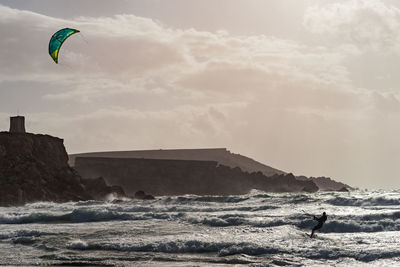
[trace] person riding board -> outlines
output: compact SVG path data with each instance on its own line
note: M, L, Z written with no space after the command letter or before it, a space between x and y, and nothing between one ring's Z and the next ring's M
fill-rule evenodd
M323 212L322 216L318 218L315 216L313 216L314 220L318 221L318 223L312 230L312 234L311 232L310 238L312 238L314 234L315 231L321 228L327 219L327 216L325 212Z

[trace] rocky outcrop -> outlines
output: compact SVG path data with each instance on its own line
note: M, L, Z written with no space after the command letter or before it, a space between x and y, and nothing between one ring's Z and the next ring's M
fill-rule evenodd
M144 191L140 190L138 191L134 194L134 198L138 199L147 200L151 200L155 199L155 197L151 195L146 194Z
M99 198L99 193L92 197L93 189L90 189L92 181L85 183L76 171L67 164L68 158L62 139L46 135L41 135L26 133L16 133L0 132L0 205L13 205L39 201L49 201L60 202L85 200ZM108 186L105 183L102 185L96 188L107 191Z
M260 172L266 176L283 175L287 173L285 172L268 166L257 161L239 154L232 153L225 148L209 148L207 149L173 149L122 151L98 152L94 152L69 155L69 164L74 167L75 163L75 159L78 157L90 157L113 158L126 158L149 159L180 160L213 161L217 162L220 165L224 165L232 168L239 167L242 171L250 173L255 172ZM336 191L344 187L351 189L351 187L343 183L337 182L327 177L313 177L297 176L296 179L310 181L314 182L318 187L320 191Z
M337 190L335 191L342 192L350 192L349 188L345 187L343 187Z
M124 190L119 186L108 186L105 181L102 177L97 177L99 178L91 179L81 179L82 184L86 187L85 188L86 192L94 199L98 200L102 200L107 199L107 197L112 195L115 196L122 197L126 197Z
M349 192L347 191L354 189L351 187L343 183L335 181L328 177L313 177L297 176L296 179L306 181L313 181L318 187L320 191L334 191Z
M120 185L128 195L132 195L139 190L143 190L148 193L154 195L179 195L186 194L209 195L223 195L244 194L248 193L251 189L257 189L269 192L315 192L319 188L311 181L298 181L293 174L283 174L267 177L261 172L248 173L243 171L238 167L232 168L227 166L221 165L214 161L174 160L120 158L78 157L75 161L75 168L83 178L93 178L101 176L110 184Z

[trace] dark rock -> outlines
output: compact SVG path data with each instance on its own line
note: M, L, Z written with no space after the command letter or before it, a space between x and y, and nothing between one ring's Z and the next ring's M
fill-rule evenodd
M296 179L304 181L313 181L318 187L320 192L321 191L339 191L343 188L347 188L351 189L351 187L343 183L339 182L336 181L328 177L313 177L297 176Z
M69 201L76 201L94 199L93 195L96 190L90 186L86 186L82 183L81 178L78 173L67 164L68 158L62 139L46 135L39 135L27 133L16 133L0 132L0 205L20 205L31 202L42 201L64 202ZM102 192L108 192L105 183L98 181L97 188L101 188ZM102 193L95 192L96 198Z
M145 194L145 192L141 190L137 191L134 195L134 198L139 199L147 200L151 200L155 199L154 196Z
M342 187L342 188L336 191L340 192L350 192L350 190L346 187Z
M145 195L143 199L146 200L153 200L156 198L154 196L150 195Z
M313 184L312 184L305 186L302 190L303 192L307 192L310 193L318 191L319 187L318 189L317 185Z
M177 160L147 159L125 158L98 158L100 157L89 158L77 157L75 160L75 167L82 177L91 178L102 176L109 184L113 184L121 186L129 196L135 194L135 198L143 199L146 192L155 195L181 195L185 194L208 195L226 195L245 194L254 189L270 192L315 192L319 190L313 181L303 181L297 180L293 174L284 174L267 177L261 172L248 173L243 171L238 167L234 168L218 164L217 162L211 161Z
M106 197L110 195L114 195L118 197L126 197L126 196L122 188L118 186L108 186L105 181L102 177L97 177L99 178L91 179L81 179L82 184L84 185L86 190L92 197L93 198L97 200L105 200Z
M145 195L145 192L141 190L140 190L138 191L134 194L135 199L136 198L139 199L143 199Z

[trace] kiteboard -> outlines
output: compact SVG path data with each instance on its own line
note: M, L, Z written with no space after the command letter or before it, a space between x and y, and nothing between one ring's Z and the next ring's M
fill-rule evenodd
M313 236L314 237L310 237L310 234L312 233L308 232L303 232L304 236L305 236L310 239L312 239L318 237L318 236L315 232Z

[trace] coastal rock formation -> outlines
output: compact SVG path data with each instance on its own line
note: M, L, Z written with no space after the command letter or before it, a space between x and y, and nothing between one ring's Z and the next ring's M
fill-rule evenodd
M85 187L86 192L90 195L92 199L101 200L105 199L108 195L113 195L121 197L126 197L124 190L119 186L108 186L105 180L101 177L97 177L99 178L91 179L81 179L81 182Z
M244 194L248 193L251 189L257 189L269 192L314 192L318 191L318 187L311 181L298 181L293 174L283 174L267 177L261 172L248 173L243 171L238 167L232 168L227 166L221 165L214 161L174 160L120 158L79 157L75 159L75 168L83 178L93 178L101 176L110 184L120 185L128 195L132 195L139 190L142 190L153 195L179 195L186 194L209 195L223 195Z
M239 167L242 171L250 173L255 172L260 172L266 176L283 175L287 173L285 172L271 167L252 159L239 154L232 153L225 148L209 148L207 149L172 149L125 151L96 152L76 154L69 155L69 164L74 167L75 163L75 159L78 157L90 157L113 158L125 158L148 159L181 160L211 161L215 161L220 165L224 165L232 168ZM319 178L300 176L296 176L296 179L312 181L318 186L320 191L336 191L344 187L351 189L351 187L345 184L338 182L326 177L317 177Z
M185 160L208 161L214 161L221 165L224 165L233 168L238 167L242 170L250 173L260 171L267 176L271 176L277 174L285 174L285 172L271 167L239 154L232 153L225 148L209 148L207 149L171 149L149 150L127 151L98 152L75 154L69 155L69 164L74 167L75 163L75 159L78 157L91 157L114 158L162 159L173 160Z
M353 188L343 183L335 181L328 177L313 177L297 176L296 179L306 181L313 181L318 187L320 191L332 191L347 192Z
M75 201L100 198L99 194L92 195L93 192L98 190L106 192L113 191L103 182L93 186L93 181L85 183L76 171L67 164L68 158L62 139L46 135L23 133L16 133L0 132L0 205L10 205L21 204L38 201L52 201L56 202Z
M144 191L140 190L138 191L134 194L134 198L138 199L147 200L151 200L155 199L155 197L151 195L146 194Z

